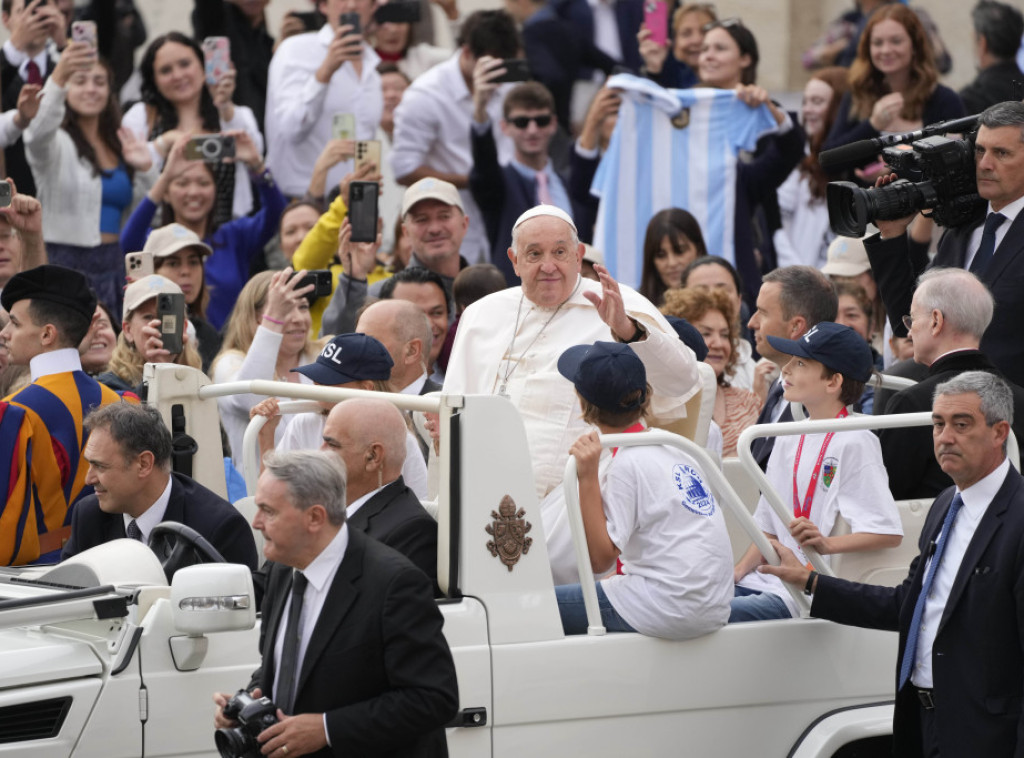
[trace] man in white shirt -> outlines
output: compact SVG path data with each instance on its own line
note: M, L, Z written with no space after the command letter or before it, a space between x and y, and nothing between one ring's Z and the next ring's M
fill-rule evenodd
M283 757L381 754L406 755L443 755L446 751L444 726L458 711L458 690L453 659L442 632L443 619L436 605L428 578L401 554L346 524L346 474L336 455L320 450L268 454L255 496L258 510L252 525L264 534L264 553L269 562L263 607L262 664L246 688L257 697L266 693L285 716L257 736L264 754ZM215 694L217 728L237 727L222 714L230 694Z
M525 212L514 226L508 255L523 286L503 290L475 302L463 312L444 383L444 392L459 394L498 394L509 398L522 415L530 447L537 494L541 499L561 482L570 445L587 430L573 386L556 370L559 355L573 345L613 340L630 344L645 366L653 390L652 415L664 421L685 416L684 401L699 389L697 361L654 305L631 289L620 285L599 265L600 283L580 277L583 248L571 219L558 207L542 205Z
M407 90L395 112L395 124L391 163L397 182L408 186L426 177L435 177L451 183L459 189L463 208L470 221L470 227L463 243L462 254L471 263L490 260L490 248L480 213L468 188L468 175L473 164L470 143L470 128L473 110L473 70L480 57L514 58L520 55L522 46L512 18L503 11L478 11L470 16L463 25L460 48L452 57L417 78ZM497 90L488 107L501 163L507 162L512 157L512 142L497 128L502 116L502 101L509 84Z
M373 139L381 119L383 104L380 77L375 68L381 59L352 26L340 24L341 13L358 12L363 33L369 27L375 5L374 0L319 0L316 7L328 20L319 31L292 36L284 40L275 53L269 68L265 122L267 142L267 163L285 196L300 197L306 192L316 160L331 137L335 114L353 114L355 123L355 138L361 140ZM352 161L342 161L328 171L327 186L336 185L352 168Z
M773 542L784 564L760 568L814 595L810 615L846 624L900 632L893 754L903 756L1013 756L1021 754L1022 714L1019 704L1024 688L1024 633L1019 619L1024 597L1024 478L1010 466L1005 449L1013 411L1012 395L1004 379L987 372L967 372L937 386L932 410L934 451L941 466L956 484L937 496L920 535L920 555L914 559L905 582L895 587L880 587L821 576L801 565L789 550Z

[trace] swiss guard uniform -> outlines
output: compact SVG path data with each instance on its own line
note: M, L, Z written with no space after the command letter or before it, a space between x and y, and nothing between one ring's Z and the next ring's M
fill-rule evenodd
M93 408L120 401L121 395L95 381L83 371L77 349L64 348L38 354L29 361L33 383L7 398L0 421L0 491L6 497L0 515L0 566L58 562L63 542L70 536L71 510L80 498L93 492L84 482L88 466L82 457L88 435L82 422ZM0 304L9 311L16 302L24 299L43 300L69 308L91 319L97 302L81 273L48 264L14 276L0 294Z

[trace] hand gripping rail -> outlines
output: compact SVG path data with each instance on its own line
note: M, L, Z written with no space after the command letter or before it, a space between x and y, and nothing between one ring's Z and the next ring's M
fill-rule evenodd
M725 478L720 468L704 449L692 441L667 431L650 430L641 434L614 434L600 436L602 447L626 447L648 445L663 445L673 447L685 453L695 460L702 473L708 480L718 503L727 510L741 525L757 547L772 565L779 565L779 558L739 497ZM563 487L570 527L573 535L577 564L588 623L588 634L598 636L607 633L601 621L595 584L583 522L577 484L577 470L575 458L570 456L566 466ZM806 597L798 590L786 585L799 607L805 610L809 607Z

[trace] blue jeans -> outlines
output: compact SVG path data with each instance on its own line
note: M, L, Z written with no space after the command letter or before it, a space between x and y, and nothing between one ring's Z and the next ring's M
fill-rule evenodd
M564 631L566 635L586 634L588 627L582 588L580 584L555 586L556 597ZM603 589L600 582L596 582L598 602L602 623L609 632L632 632L636 631L616 612Z
M761 592L736 585L734 591L734 597L731 603L731 611L729 623L792 618L792 614L781 597L770 592Z

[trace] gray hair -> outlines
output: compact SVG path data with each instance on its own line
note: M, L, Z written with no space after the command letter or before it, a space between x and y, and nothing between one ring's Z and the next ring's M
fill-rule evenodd
M1017 127L1021 129L1021 141L1024 142L1024 102L1006 101L991 106L981 113L978 124L990 129L1006 127Z
M986 286L971 272L957 268L939 267L927 271L919 277L915 296L921 306L929 311L936 310L941 312L953 331L980 339L993 319L994 299Z
M130 460L145 452L153 453L154 465L166 471L170 468L172 449L172 437L159 412L154 406L127 402L122 400L93 410L84 421L84 428L90 432L100 429L106 430L121 449L126 460Z
M1024 34L1024 17L1019 10L1009 5L991 0L980 0L971 12L975 33L986 40L987 47L992 56L1001 60L1013 60L1021 43L1021 39Z
M775 269L764 276L763 283L773 282L780 285L780 303L783 317L788 320L800 315L805 319L808 327L826 321L835 321L838 313L838 300L833 283L818 270L809 266L795 265Z
M331 524L339 526L345 522L346 512L346 491L347 477L344 465L338 456L327 452L310 450L278 451L272 450L265 455L263 461L267 473L285 484L294 507L304 511L316 504L324 506Z
M519 254L519 249L518 244L520 229L525 222L515 225L512 231L511 246L517 258ZM572 225L566 225L570 228L571 243L574 250L578 249L579 243L578 231ZM551 218L559 218L552 215ZM532 218L537 218L541 216L535 216Z
M960 374L936 386L934 396L964 394L970 393L978 395L980 399L980 409L987 425L992 426L1002 421L1012 423L1014 415L1014 406L1013 395L1007 382L998 375L984 371L968 371Z
M403 308L399 318L395 318L392 322L393 333L397 341L404 344L418 338L421 342L421 351L424 358L424 368L428 360L433 340L432 324L424 312L409 301L395 301L409 304L410 308Z

